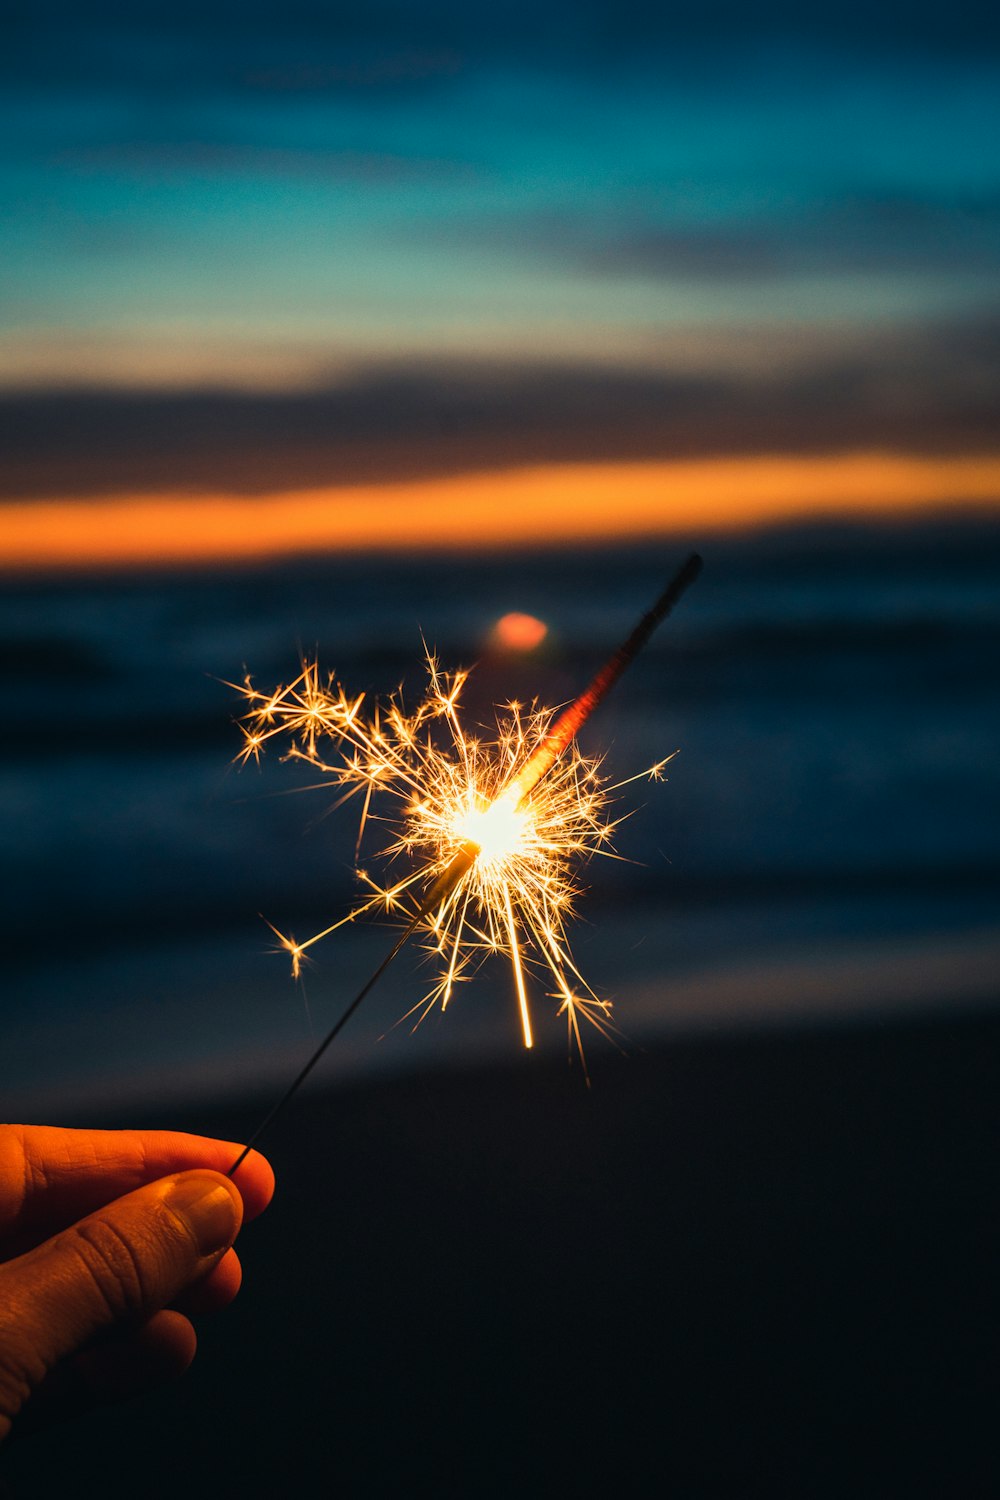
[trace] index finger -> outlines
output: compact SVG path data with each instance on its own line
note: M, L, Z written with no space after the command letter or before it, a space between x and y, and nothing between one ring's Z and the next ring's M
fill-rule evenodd
M0 1125L0 1235L41 1238L142 1185L175 1172L199 1167L227 1173L242 1149L241 1144L187 1133L158 1130L79 1130L54 1127ZM267 1159L252 1150L232 1177L243 1199L246 1220L254 1217L266 1207L273 1193L274 1177Z

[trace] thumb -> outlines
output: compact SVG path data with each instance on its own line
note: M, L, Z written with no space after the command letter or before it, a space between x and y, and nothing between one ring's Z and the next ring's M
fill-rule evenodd
M53 1368L97 1334L124 1321L141 1322L169 1304L180 1291L209 1272L234 1240L242 1221L242 1201L235 1186L219 1173L196 1169L145 1186L113 1202L29 1252L0 1267L0 1438L31 1392Z

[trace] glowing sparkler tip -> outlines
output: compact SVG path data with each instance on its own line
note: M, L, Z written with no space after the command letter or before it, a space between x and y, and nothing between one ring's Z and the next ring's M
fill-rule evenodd
M462 840L474 844L478 850L477 862L486 870L499 868L506 862L516 859L523 849L529 830L529 814L527 809L519 806L519 789L513 787L500 794L493 802L483 806L471 806L463 810L456 831Z
M285 756L314 765L344 799L360 795L362 831L376 800L395 799L399 810L395 839L383 853L412 859L412 873L386 885L370 877L359 863L356 874L367 895L348 915L302 943L273 929L281 950L290 955L294 977L300 976L308 947L365 912L412 915L416 909L430 949L444 965L442 975L418 1010L422 1015L435 1005L445 1009L457 986L489 954L504 954L511 961L523 1041L531 1049L534 1040L527 989L531 972L539 968L552 974L561 1000L578 977L564 930L577 893L572 873L579 857L608 852L613 826L603 815L607 797L597 766L567 741L541 777L537 773L537 751L551 733L552 711L525 709L515 701L498 710L496 739L483 741L466 733L459 714L459 698L467 673L448 674L428 655L429 690L412 713L405 713L400 696L365 711L363 697L349 696L333 678L323 685L315 664L305 663L296 681L266 696L247 687L242 760L258 755L279 734L292 739ZM575 1007L568 1019L579 1042Z

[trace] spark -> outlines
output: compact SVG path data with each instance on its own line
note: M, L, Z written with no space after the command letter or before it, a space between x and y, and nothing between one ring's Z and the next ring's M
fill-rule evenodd
M275 691L261 692L248 677L240 689L248 708L241 722L245 741L238 759L257 760L272 740L282 741L285 759L308 763L337 794L335 806L355 797L359 803L359 839L373 821L392 830L379 853L388 870L406 872L383 882L358 869L365 897L342 917L301 942L271 927L297 978L308 950L344 926L373 911L418 920L426 948L439 960L437 979L411 1015L447 1009L459 985L490 955L504 955L510 963L524 1045L533 1046L530 988L537 973L545 974L580 1053L579 1016L610 1026L610 1003L599 999L581 979L572 958L566 929L579 895L578 873L593 855L612 855L616 822L607 814L612 788L602 776L600 762L583 754L573 740L547 766L556 713L511 702L498 711L493 729L483 738L464 727L461 697L468 673L446 673L433 653L426 654L427 692L411 712L399 694L369 707L331 675L322 679L315 661L304 661L296 679ZM639 774L653 778L661 775L665 760Z
M284 759L307 763L337 795L333 807L359 799L358 853L369 822L390 829L381 852L387 871L404 870L383 883L358 868L366 896L346 914L302 942L273 930L297 977L310 948L348 924L375 910L406 920L399 940L250 1139L232 1171L308 1074L409 938L419 932L438 965L436 981L409 1014L418 1022L435 1009L446 1010L458 987L491 955L509 960L524 1046L533 1047L532 991L539 976L566 1021L568 1039L586 1068L580 1022L585 1020L606 1037L615 1036L611 1004L592 991L574 962L566 930L580 894L579 873L593 856L616 857L612 840L619 822L608 814L613 793L639 779L659 780L671 756L614 785L603 776L600 760L583 754L575 740L579 730L701 569L701 559L693 554L584 692L563 711L511 702L499 709L484 739L463 724L461 698L469 673L444 671L436 655L425 647L427 688L413 710L406 709L401 689L384 702L349 693L332 672L322 677L317 661L305 659L295 680L268 693L256 688L249 674L238 689L245 702L239 763L256 762L275 739L284 743Z

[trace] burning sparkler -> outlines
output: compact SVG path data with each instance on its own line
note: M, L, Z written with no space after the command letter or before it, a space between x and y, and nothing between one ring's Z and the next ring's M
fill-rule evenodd
M406 858L406 874L383 885L359 870L369 895L346 915L302 943L273 929L298 976L306 949L373 910L407 917L406 926L393 948L256 1132L254 1141L300 1084L412 934L420 929L439 962L438 980L410 1015L448 1006L457 986L487 954L509 957L525 1047L534 1044L527 982L531 973L544 972L582 1058L581 1017L606 1034L611 1030L611 1005L592 992L573 961L565 929L578 893L574 872L588 856L610 852L615 823L606 814L610 795L628 782L607 785L597 761L582 754L575 740L580 728L700 571L701 559L693 554L583 694L561 713L509 704L498 715L495 737L485 742L465 731L458 708L467 672L445 673L429 652L427 691L413 712L406 712L401 693L365 712L365 694L353 698L333 676L321 679L317 662L306 661L293 683L266 694L247 679L240 690L247 703L240 761L256 760L275 737L288 740L285 758L306 762L342 793L336 805L357 796L361 801L358 850L368 821L387 803L395 806L394 835L383 853L391 863ZM660 776L669 756L628 780Z

